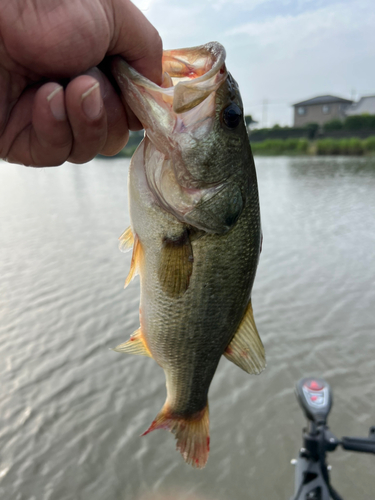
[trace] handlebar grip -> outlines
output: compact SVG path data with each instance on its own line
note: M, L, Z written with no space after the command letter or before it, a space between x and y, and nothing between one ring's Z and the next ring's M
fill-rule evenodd
M368 453L375 453L375 440L371 438L363 438L347 437L343 437L341 441L342 447L347 450Z

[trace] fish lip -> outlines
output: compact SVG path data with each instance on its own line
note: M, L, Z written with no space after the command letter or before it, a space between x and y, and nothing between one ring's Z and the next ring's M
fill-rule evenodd
M210 42L204 45L183 49L164 51L163 56L163 70L170 70L169 76L175 80L181 80L171 87L162 87L149 80L138 72L123 59L119 56L115 56L112 61L112 71L116 80L120 87L123 85L129 89L129 82L145 90L144 98L147 99L147 94L149 93L160 96L159 100L170 104L174 113L178 115L194 107L200 103L213 92L218 89L228 75L225 65L226 52L223 46L217 42ZM177 62L194 69L194 60L188 65L189 54L198 54L195 60L206 59L209 69L201 75L194 78L179 76L173 72L173 63ZM197 63L196 71L203 69ZM146 129L148 124L143 124ZM132 107L129 99L128 104ZM200 59L199 54L202 54ZM171 111L169 107L168 112Z

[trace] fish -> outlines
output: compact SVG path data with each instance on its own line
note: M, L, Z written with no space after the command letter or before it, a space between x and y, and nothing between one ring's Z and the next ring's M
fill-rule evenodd
M120 250L126 251L132 248L131 267L125 286L139 273L140 279L140 326L128 340L115 348L117 352L150 356L164 369L166 379L167 397L164 405L144 435L158 429L167 429L173 433L177 441L176 446L186 462L197 469L206 466L210 446L209 427L208 390L222 355L248 373L259 374L265 367L265 351L254 321L251 299L251 293L261 250L262 236L256 171L244 120L243 106L238 85L226 68L224 47L216 41L196 47L163 51L163 84L159 86L148 80L121 58L113 59L112 71L124 101L144 126L145 136L131 160L128 179L130 226L120 237Z

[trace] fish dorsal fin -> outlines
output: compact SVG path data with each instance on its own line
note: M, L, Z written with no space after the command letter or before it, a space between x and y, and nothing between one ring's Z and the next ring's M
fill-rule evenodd
M124 253L128 251L133 247L134 243L134 236L132 232L130 225L121 235L119 238L119 247L120 251Z
M185 293L188 288L191 274L193 269L193 253L187 228L181 235L175 238L165 238L163 242L161 253L159 271L159 278L161 286L164 292L170 296L178 298Z
M246 311L238 329L234 337L224 352L224 356L238 366L248 373L253 374L259 374L266 366L265 352L264 347L260 338L255 324L251 302L250 300L246 310Z
M125 282L124 288L126 288L128 285L137 274L139 274L139 269L141 265L141 262L143 254L142 246L141 245L139 239L136 234L134 238L133 252L132 254L131 265L130 270Z
M140 328L131 335L129 340L121 344L112 350L117 352L130 354L143 355L147 356L152 357L152 356L147 346Z

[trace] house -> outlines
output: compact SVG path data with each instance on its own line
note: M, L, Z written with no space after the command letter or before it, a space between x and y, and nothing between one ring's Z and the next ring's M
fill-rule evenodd
M324 125L325 123L334 119L344 119L346 115L346 111L353 102L352 100L344 99L336 96L328 95L323 96L319 96L293 104L294 110L294 127L302 127L310 123L317 123L320 125Z
M347 108L345 113L347 117L348 116L366 114L375 115L375 95L367 96L361 97L359 101L353 104Z

